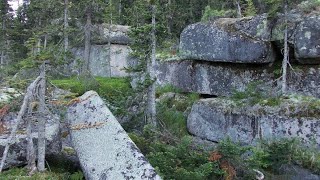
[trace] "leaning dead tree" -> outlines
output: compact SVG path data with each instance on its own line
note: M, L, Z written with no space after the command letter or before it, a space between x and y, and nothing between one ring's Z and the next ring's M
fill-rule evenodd
M28 169L31 174L38 170L40 172L45 170L45 146L46 142L45 135L45 130L46 120L44 115L45 109L45 92L46 88L45 73L45 63L43 63L40 68L41 70L40 76L39 76L30 84L24 97L22 105L18 114L16 122L12 128L11 132L7 140L7 143L5 147L1 161L0 168L0 173L3 170L10 146L15 143L16 134L19 125L24 118L28 115L26 119L27 123L27 140L28 142L27 147L27 151ZM37 109L39 114L38 121L38 166L35 165L36 158L32 134L32 119L31 115L35 107L35 103L37 103Z

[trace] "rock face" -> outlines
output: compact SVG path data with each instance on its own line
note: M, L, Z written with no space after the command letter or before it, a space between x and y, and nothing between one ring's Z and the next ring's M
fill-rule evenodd
M124 45L112 44L111 46L110 63L111 67L109 67L108 56L109 58L109 46L107 45L93 45L91 46L90 55L90 59L89 68L93 76L110 77L125 77L129 75L125 72L125 68L129 66L131 60L129 55L131 51L131 50L128 46ZM73 49L73 53L77 59L81 61L83 57L84 48L76 48L78 49ZM73 69L77 69L79 65L78 61L76 61L73 65Z
M272 44L276 45L278 54L283 47L279 42L284 40L284 30L285 16L281 13L274 19L270 19L267 14L263 14L252 17L236 18L223 18L217 19L211 22L192 24L185 28L181 35L180 44L180 50L183 59L187 59L218 62L239 63L270 63L274 61L276 52ZM320 14L316 11L306 14L303 12L293 10L287 15L288 27L288 41L293 53L290 58L295 59L302 64L320 64Z
M21 127L23 129L18 132L14 141L15 143L10 147L7 159L5 165L5 169L7 168L25 165L28 163L26 159L27 153L26 151L27 147L27 137L25 127ZM59 122L59 118L56 116L52 117L48 117L47 119L50 119L46 127L46 138L47 142L46 153L48 155L55 155L60 153L61 149L60 135ZM7 138L11 129L15 122L16 115L11 113L3 118L1 122L0 139L0 154L2 158L2 156L4 149L7 143ZM34 132L33 133L33 140L36 146L36 140L38 136L36 128L33 128ZM35 145L35 149L37 148Z
M72 142L81 164L82 169L85 175L86 179L91 180L124 179L160 179L160 178L155 171L128 136L116 119L109 110L96 92L90 91L82 96L72 105L68 108L68 120L70 124Z
M295 54L296 58L300 63L307 64L319 64L320 62L320 16L314 16L307 17L297 26L294 42Z
M130 43L130 39L128 35L129 29L130 31L130 26L116 25L109 26L108 24L102 24L94 26L93 33L93 43L96 44L108 44L110 40L111 45L112 44L116 44L127 45Z
M242 63L272 63L275 59L273 50L270 42L263 41L246 36L233 28L235 20L230 18L223 18L216 22L212 23L199 23L190 25L186 28L183 31L180 38L180 48L181 56L185 59L201 60L208 61L219 62Z
M260 65L238 64L235 66L234 64L218 63L202 62L190 60L177 60L173 61L168 61L158 62L156 66L157 84L162 85L171 84L187 92L195 92L201 94L206 94L220 96L230 96L235 90L242 91L246 89L247 85L251 82L255 82L259 81L267 84L268 88L276 91L277 81L276 82L277 76L274 74L279 71L274 66ZM320 68L316 67L303 66L295 69L294 73L289 73L288 80L288 91L294 93L298 93L311 96L320 97L320 81L318 77L320 77Z
M290 116L290 112L284 113L285 109L270 107L246 107L242 108L230 100L217 98L215 99L209 99L201 100L193 105L191 112L188 118L187 126L190 133L207 140L215 141L219 141L229 137L234 141L239 141L248 144L254 143L257 139L273 139L299 137L306 143L312 143L314 139L320 147L320 123L319 119L312 117L306 117Z
M283 165L283 166L278 169L280 170L278 170L280 174L285 174L286 177L279 178L279 180L282 179L299 180L320 180L320 175L315 174L310 171L310 170L302 168L298 166L292 165ZM274 179L276 178L271 178Z

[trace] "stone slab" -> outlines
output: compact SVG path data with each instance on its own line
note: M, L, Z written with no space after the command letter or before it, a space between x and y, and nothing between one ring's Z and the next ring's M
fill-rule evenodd
M97 93L93 91L89 91L75 101L75 103L68 108L68 120L70 124L72 143L80 161L81 166L87 180L104 180L115 179L120 180L135 179L139 180L148 179L160 179L153 168L129 137L116 119L104 103Z

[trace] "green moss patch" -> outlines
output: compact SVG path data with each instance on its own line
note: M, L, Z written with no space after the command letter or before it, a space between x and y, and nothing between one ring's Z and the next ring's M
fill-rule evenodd
M72 92L81 95L87 91L91 90L95 91L105 100L112 105L109 106L114 114L120 114L125 113L124 106L125 108L125 102L127 98L131 94L133 90L131 89L130 82L128 78L111 78L97 77L90 79L84 80L76 77L67 79L51 80L52 83L58 87Z

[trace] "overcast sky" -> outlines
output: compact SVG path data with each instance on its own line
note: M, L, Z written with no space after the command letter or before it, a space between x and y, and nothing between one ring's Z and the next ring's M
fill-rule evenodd
M16 11L18 7L19 1L23 2L20 0L11 0L13 1L9 2L14 11Z

